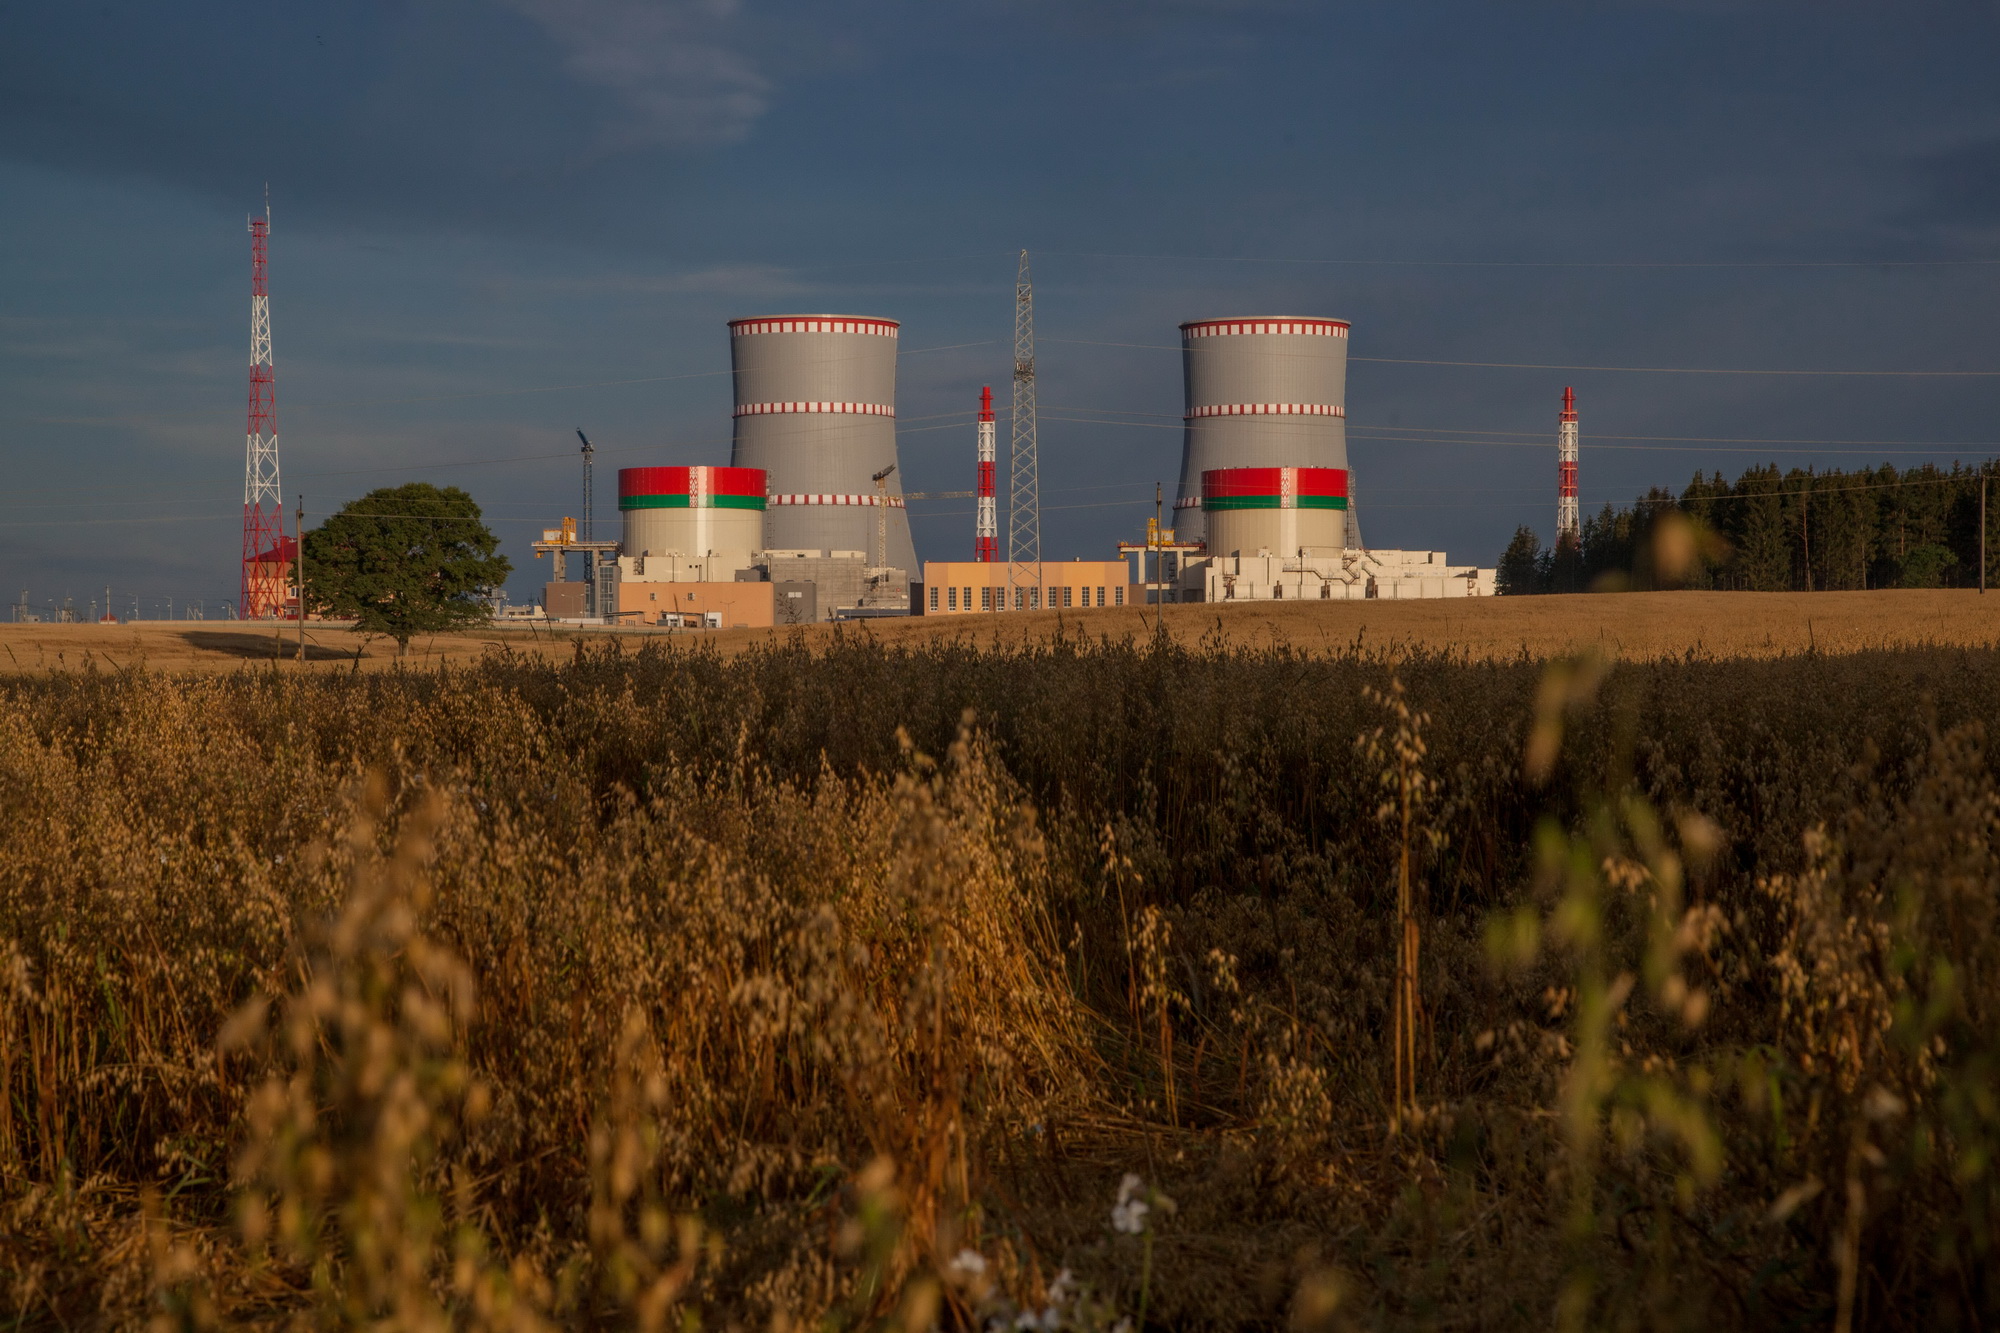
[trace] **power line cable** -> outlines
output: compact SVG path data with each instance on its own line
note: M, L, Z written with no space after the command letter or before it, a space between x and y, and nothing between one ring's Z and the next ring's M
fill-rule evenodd
M1682 374L1700 375L1913 378L1957 377L1974 378L2000 378L2000 370L1888 370L1762 369L1589 365L1549 363L1519 363L1349 356L1349 362L1450 367L1524 369L1621 373ZM1138 344L1092 340L1045 338L1046 342L1143 350L1182 351L1222 350L1158 344ZM1309 356L1304 353L1274 353L1280 356Z
M731 368L711 371L503 389L391 399L338 400L287 404L287 416L303 412L356 408L416 405L426 403L510 397L598 388L715 378L733 374ZM30 417L22 419L39 424L88 425L172 421L210 415L219 409L202 408L176 413L129 414L103 417ZM899 357L993 345L999 340L990 340L899 350Z
M1039 253L1063 257L1164 262L1403 268L1410 267L1526 269L1624 269L1695 270L1792 269L1815 270L1910 268L2000 267L2000 259L1877 260L1804 261L1800 260L1738 261L1469 260L1288 257L1142 254L1045 250Z

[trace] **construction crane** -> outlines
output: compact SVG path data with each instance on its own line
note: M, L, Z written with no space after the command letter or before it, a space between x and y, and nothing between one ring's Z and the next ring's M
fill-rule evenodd
M559 528L543 529L541 539L531 544L536 560L546 553L553 555L557 582L567 579L569 571L568 558L571 554L584 554L593 565L598 554L616 551L620 544L616 541L594 541L579 537L576 518L565 516ZM595 572L593 567L589 572L594 580Z
M872 478L875 488L875 504L878 510L877 569L886 568L886 541L888 498L886 488L886 479L896 471L896 463L891 463L883 469L873 474Z
M593 471L594 448L579 427L576 432L580 441L583 466L583 496L582 541L589 542L593 536L593 500L594 494Z

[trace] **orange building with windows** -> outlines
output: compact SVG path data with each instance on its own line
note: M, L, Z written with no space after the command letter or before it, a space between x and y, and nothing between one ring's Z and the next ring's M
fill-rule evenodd
M1005 562L925 562L923 581L914 591L912 614L943 615L988 612L1004 609L1092 609L1137 604L1130 566L1123 561L1079 561L1049 562L1030 567L1034 572L1029 581L1008 586L1010 565Z

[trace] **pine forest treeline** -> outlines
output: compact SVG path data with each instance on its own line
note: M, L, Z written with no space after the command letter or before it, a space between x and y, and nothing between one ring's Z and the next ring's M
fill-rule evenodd
M1805 591L1979 586L1982 483L2000 471L1994 464L1953 464L1948 470L1931 463L1900 471L1890 465L1850 472L1753 466L1731 483L1719 472L1696 476L1678 496L1655 486L1629 508L1606 507L1581 523L1580 540L1544 547L1532 529L1520 527L1501 560L1498 583L1502 593L1540 593L1673 586L1714 590ZM1655 528L1671 514L1684 517L1694 532L1695 556L1686 574L1668 586L1650 569ZM2000 484L1986 496L1987 580L2000 576Z

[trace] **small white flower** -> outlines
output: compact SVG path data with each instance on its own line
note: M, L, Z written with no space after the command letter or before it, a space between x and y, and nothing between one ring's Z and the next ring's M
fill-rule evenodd
M1133 1325L1130 1317L1122 1318L1113 1328L1112 1333L1134 1333Z
M1052 1308L1067 1303L1072 1298L1076 1284L1073 1273L1067 1268L1062 1268L1047 1288L1047 1298Z
M1151 1207L1145 1200L1134 1197L1143 1186L1141 1179L1136 1175L1128 1173L1123 1177L1118 1191L1117 1202L1112 1211L1112 1220L1115 1231L1137 1235L1145 1231L1145 1218Z
M981 1254L974 1250L967 1248L962 1250L949 1262L948 1269L953 1276L964 1277L977 1277L985 1274L987 1262Z

